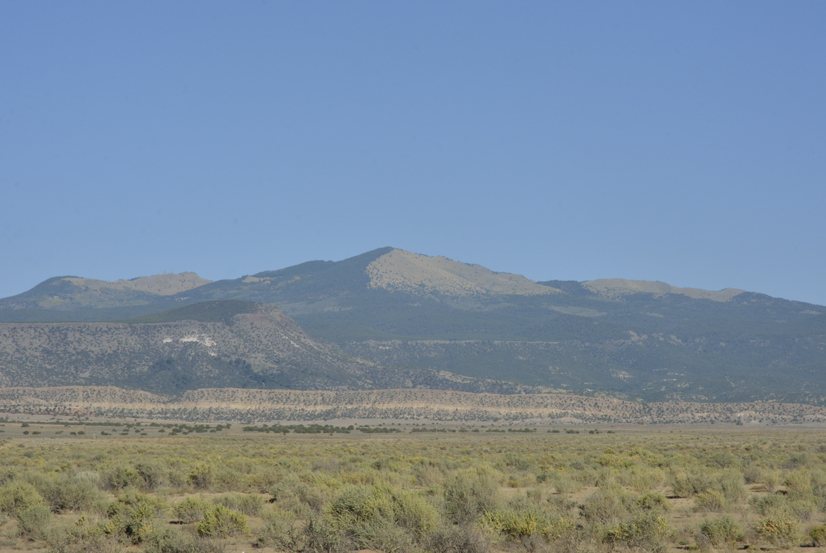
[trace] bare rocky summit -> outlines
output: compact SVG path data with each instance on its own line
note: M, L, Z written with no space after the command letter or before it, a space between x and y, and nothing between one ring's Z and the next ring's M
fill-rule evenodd
M608 297L620 297L631 294L650 294L656 297L660 297L671 294L682 295L692 299L706 299L718 302L726 302L743 293L743 290L729 288L718 291L712 291L695 288L680 288L658 281L631 280L621 279L599 279L581 283L583 287L595 293Z
M370 279L369 287L416 293L436 293L452 296L487 295L522 295L529 296L554 294L560 292L552 287L540 285L520 275L504 273L496 273L480 265L471 265L458 262L444 257L431 257L395 249L379 257L368 265L366 271Z
M199 276L193 272L184 272L178 274L168 273L145 277L140 277L128 280L104 281L86 278L66 277L62 279L79 287L83 287L91 291L99 291L103 289L122 290L129 290L164 296L170 296L213 282Z

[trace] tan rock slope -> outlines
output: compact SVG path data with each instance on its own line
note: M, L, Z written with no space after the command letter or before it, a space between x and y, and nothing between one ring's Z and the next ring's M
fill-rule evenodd
M538 284L520 275L504 273L496 273L480 265L471 265L458 262L444 257L431 257L395 249L367 265L367 273L370 278L370 287L397 291L435 293L456 296L499 294L526 295L530 296L556 294L559 290Z
M638 293L647 293L662 296L669 294L677 294L686 296L693 299L706 299L719 302L726 302L745 291L731 288L724 289L720 291L711 291L694 288L680 288L658 281L631 280L621 279L599 279L585 282L583 286L594 292L605 296L616 297Z
M82 286L92 290L110 289L119 290L128 290L165 296L169 296L196 288L212 281L202 278L193 272L184 272L177 274L163 274L126 280L106 281L86 278L68 277L62 279L78 286Z

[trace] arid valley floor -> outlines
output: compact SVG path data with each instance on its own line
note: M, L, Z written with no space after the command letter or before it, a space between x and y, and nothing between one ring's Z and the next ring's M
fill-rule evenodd
M89 415L3 414L0 429L0 550L66 552L99 551L195 552L199 551L326 552L362 550L390 552L641 551L726 551L738 549L778 550L805 548L826 543L826 427L819 423L771 425L704 424L524 424L515 422L351 419L257 423L187 422L93 417Z

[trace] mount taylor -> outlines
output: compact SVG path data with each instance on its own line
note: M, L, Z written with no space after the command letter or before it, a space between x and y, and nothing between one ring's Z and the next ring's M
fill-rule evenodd
M536 282L521 276L386 247L338 262L318 261L213 283L189 272L109 282L77 277L53 277L22 294L0 300L0 386L110 385L166 392L208 387L243 387L307 389L366 389L416 387L495 392L558 391L607 394L649 400L826 402L826 307L732 289L713 291L673 287L660 282L611 280Z

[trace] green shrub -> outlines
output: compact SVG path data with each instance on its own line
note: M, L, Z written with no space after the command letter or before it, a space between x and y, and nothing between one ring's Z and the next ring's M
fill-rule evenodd
M821 464L818 469L811 472L811 486L813 494L818 498L826 499L826 469L825 471Z
M556 493L564 495L575 493L582 489L583 485L582 482L566 474L557 474L549 478L549 481L552 485Z
M178 489L185 489L189 484L189 472L185 467L179 466L174 467L167 467L167 470L165 474L166 479L169 486Z
M759 515L764 516L777 515L786 511L786 497L780 494L769 494L761 497L752 497L750 501L750 505Z
M781 471L777 470L767 470L763 478L763 482L769 492L774 492L777 488L783 481Z
M490 543L486 536L472 525L451 525L440 526L431 533L428 538L427 549L435 553L488 553L490 550Z
M18 527L22 535L33 541L39 539L43 539L46 537L52 516L50 509L42 505L35 505L22 510L18 511L17 515Z
M519 471L526 471L533 467L533 462L529 459L522 455L516 453L510 452L504 456L504 461L505 465Z
M466 472L454 475L449 479L444 491L445 510L447 514L455 523L470 523L479 518L484 512L496 509L502 503L499 482L489 471L477 471L475 472Z
M762 539L773 545L786 548L796 545L799 540L800 536L799 524L796 520L788 516L772 516L766 517L757 522L755 526L755 530Z
M103 527L106 534L112 536L125 538L135 544L141 543L155 529L152 525L152 519L163 512L164 505L158 498L154 498L135 490L131 490L121 494L115 503L110 506L107 512L109 520Z
M216 540L212 540L177 530L167 528L152 533L145 539L145 553L223 553L226 548L224 543Z
M817 509L817 506L814 499L808 499L788 500L787 498L786 507L787 511L799 520L804 521L809 520Z
M304 530L304 546L301 553L344 553L352 551L353 548L345 535L340 531L334 528L322 518L313 517L308 522Z
M392 503L372 486L349 486L344 488L328 508L328 512L335 525L342 528L361 524L381 518L392 518Z
M710 467L721 469L725 469L739 466L740 462L734 454L728 451L719 451L710 455L706 460L706 464Z
M671 479L671 487L674 496L684 498L691 497L713 487L713 482L709 475L705 472L693 472L689 473L682 473L672 474Z
M436 527L439 520L439 515L435 507L419 494L411 491L387 490L393 500L393 522L399 526L411 532L417 539L421 539Z
M744 484L744 477L740 471L733 469L725 469L715 477L715 489L719 490L724 495L727 505L734 505L743 502L748 496L748 492Z
M390 553L411 553L417 550L414 536L405 529L395 524L391 520L379 519L362 524L352 535L359 548L374 550Z
M422 487L428 488L443 484L444 479L444 474L440 468L422 460L419 464L414 467L413 471L417 484Z
M343 490L328 508L328 514L334 528L344 531L359 545L378 548L375 541L410 541L401 540L401 534L386 527L393 526L409 534L409 538L419 541L437 525L439 517L435 507L415 492L398 490L387 486L349 486Z
M671 505L663 494L656 492L652 492L644 495L637 499L637 505L644 510L660 510L666 512L671 511Z
M185 523L191 523L199 521L203 518L207 511L211 509L214 504L202 498L188 497L175 504L173 508L173 515L179 520Z
M620 484L624 485L627 479L619 480L618 477L620 473L615 469L604 467L600 467L595 472L594 485L598 487L615 486ZM625 474L623 470L623 476L630 476Z
M544 505L546 500L545 495L545 489L541 488L530 489L526 491L525 497L525 501L533 505L539 506L540 505Z
M134 468L140 479L139 487L144 490L152 491L167 484L168 480L166 469L159 463L151 461L143 461L136 464Z
M108 489L121 490L131 487L138 488L144 483L140 473L133 465L122 465L111 466L104 470L103 479L104 487Z
M639 492L643 492L660 487L666 479L665 474L660 468L636 467L632 467L630 474L626 479L629 487L635 491Z
M810 471L806 469L797 469L790 473L784 482L787 492L786 496L788 501L803 500L813 500L814 496L812 490L812 476Z
M59 528L52 528L47 539L49 546L48 553L120 553L124 550L116 538L108 536L104 533L103 525L94 520L90 520L85 515L75 522Z
M725 510L727 506L726 498L722 492L712 489L708 489L694 496L694 509L697 511L720 512Z
M247 516L242 513L229 509L221 505L217 505L206 513L203 518L196 527L198 535L205 537L218 537L220 538L233 536L241 534L245 535L249 533L249 529Z
M509 509L486 512L482 519L483 527L512 539L517 540L535 535L539 535L548 541L556 541L570 531L573 526L573 522L560 516L553 516L547 513L535 510L531 510L519 512Z
M754 464L750 464L743 469L743 473L744 479L747 484L765 483L766 474L767 472L764 468Z
M321 489L317 487L310 486L304 483L298 483L293 489L298 500L303 504L307 506L315 513L320 513L324 508L330 499L329 495L325 489Z
M215 471L213 484L216 489L222 491L230 491L234 490L245 489L247 480L246 475L236 470L230 469L225 467L221 467Z
M206 490L212 487L215 482L215 469L213 465L208 463L199 463L189 471L187 480L195 489Z
M304 550L305 533L294 517L283 511L271 511L264 514L264 526L256 535L254 546L258 548L271 547L279 551L284 551L288 553L297 553Z
M265 503L264 498L260 495L235 493L221 496L214 498L213 502L217 504L223 505L229 508L240 512L249 516L258 516L263 508Z
M705 520L701 523L700 530L700 539L697 541L707 541L711 546L718 547L733 544L743 539L743 535L740 529L731 517L724 516L719 518L711 520Z
M609 486L611 487L600 488L588 497L580 508L581 514L587 521L599 523L610 523L626 517L639 509L637 503L633 497L618 486Z
M621 545L634 550L649 551L659 553L666 552L667 542L672 533L665 516L654 512L649 512L637 517L631 521L609 526L604 536L603 541L613 546Z
M15 481L0 487L0 512L15 516L20 512L33 507L42 506L46 503L43 498L31 484L19 481Z
M822 525L816 526L810 530L809 535L812 540L815 547L822 547L826 546L826 524Z
M48 479L39 490L48 503L53 511L59 513L66 511L89 511L104 503L105 497L91 479L79 478L74 475L62 473L58 475L53 479Z

